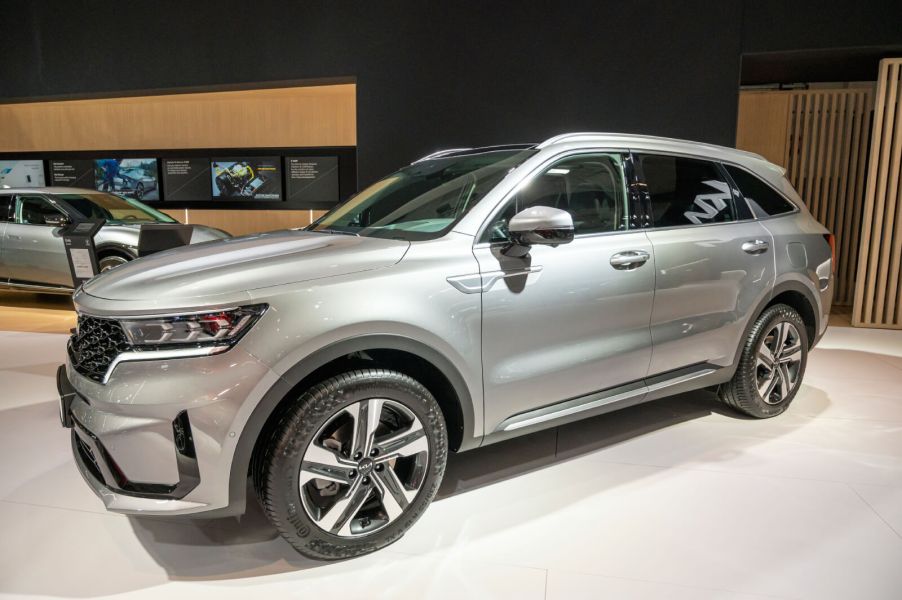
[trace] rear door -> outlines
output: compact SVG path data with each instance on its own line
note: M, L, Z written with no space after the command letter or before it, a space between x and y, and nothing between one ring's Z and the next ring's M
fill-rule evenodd
M42 285L72 287L72 281L60 226L53 224L54 220L66 214L47 198L38 194L18 194L15 199L13 221L7 224L4 251L10 280L14 282Z
M624 154L595 152L564 157L547 165L502 204L501 212L490 219L490 226L473 249L480 266L482 290L485 432L496 431L508 417L642 379L646 374L651 354L649 323L652 306L654 279L652 248L644 231L630 228ZM571 243L556 246L533 246L526 258L505 256L507 221L524 208L541 205L566 210L574 217L575 237Z
M769 292L774 282L773 240L768 230L755 220L746 206L737 206L736 196L722 167L715 162L691 157L640 152L635 154L638 173L646 185L650 226L645 230L654 248L655 262L655 296L651 321L653 348L649 376L701 363L723 366L731 364L751 312Z

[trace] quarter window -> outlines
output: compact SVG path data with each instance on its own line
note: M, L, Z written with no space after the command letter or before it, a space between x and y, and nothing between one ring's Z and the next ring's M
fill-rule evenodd
M504 209L495 217L493 225L487 233L488 241L499 242L508 240L507 224L514 215L523 210L535 206L546 206L567 211L572 215L576 235L617 231L626 228L626 189L624 184L623 161L621 154L592 154L572 157L559 161L531 180L509 199Z
M795 208L793 204L784 198L774 189L757 177L743 169L728 165L725 166L730 176L738 187L743 196L753 211L756 217L772 216L792 212Z
M730 187L716 164L707 161L673 156L638 154L638 158L650 198L653 223L655 227L698 225L736 221L736 217Z

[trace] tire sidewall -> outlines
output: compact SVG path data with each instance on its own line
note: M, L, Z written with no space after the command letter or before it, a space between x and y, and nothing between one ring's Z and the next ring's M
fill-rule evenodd
M288 423L275 437L268 461L266 483L267 494L265 508L286 539L303 554L327 560L347 558L373 552L396 541L411 527L434 498L443 475L447 456L447 438L443 416L436 402L425 388L407 376L387 371L365 371L342 375L317 386L301 398ZM402 404L417 416L424 428L429 448L429 462L421 489L402 515L384 528L360 538L340 537L321 530L308 515L302 503L298 484L301 464L306 450L323 425L344 407L369 398L386 398Z
M756 415L764 418L778 415L784 412L792 402L801 387L807 364L809 343L807 330L801 317L796 311L787 305L778 304L769 308L761 316L753 329L746 347L743 352L742 363L742 378L741 385L745 387L746 397L752 401ZM777 404L766 403L758 391L757 382L757 354L767 335L778 322L790 322L799 333L802 356L798 374L796 386L787 397Z

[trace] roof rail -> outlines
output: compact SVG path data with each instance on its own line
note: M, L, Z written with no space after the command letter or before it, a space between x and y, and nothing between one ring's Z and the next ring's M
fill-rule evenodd
M455 148L440 150L420 158L412 162L411 164L415 164L423 161L442 157L443 156L454 153L468 150L472 150L473 148L462 147L460 148Z

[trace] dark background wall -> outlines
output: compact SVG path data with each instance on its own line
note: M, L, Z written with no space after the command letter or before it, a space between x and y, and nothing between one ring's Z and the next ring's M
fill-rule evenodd
M358 137L360 182L365 183L419 156L442 147L529 141L572 130L607 130L674 136L731 145L734 141L741 54L902 44L902 2L861 0L836 5L807 1L594 1L462 0L444 3L412 0L353 2L343 0L178 2L0 1L0 101L62 97L319 78L352 77L358 83Z

